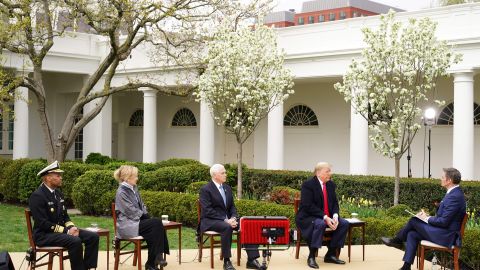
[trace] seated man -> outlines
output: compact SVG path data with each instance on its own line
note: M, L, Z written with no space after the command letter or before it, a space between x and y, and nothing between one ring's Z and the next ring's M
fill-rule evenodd
M78 229L70 219L64 204L64 198L62 192L58 189L62 184L62 176L63 170L60 170L58 162L57 160L40 171L37 175L42 177L42 184L31 195L29 199L29 206L34 220L33 237L36 245L41 246L55 246L64 247L68 249L70 259L71 269L76 270L84 270L97 267L99 238L96 233ZM85 243L85 255L83 255L83 248L82 243Z
M307 241L309 248L309 255L307 261L307 265L312 268L318 269L319 267L315 260L315 257L318 250L322 246L323 236L327 227L333 230L331 241L329 243L327 252L324 258L325 263L345 264L345 262L337 257L336 253L337 249L343 248L349 226L349 222L339 217L339 206L335 190L335 184L331 181L331 165L325 162L320 162L315 167L314 172L314 176L303 183L301 189L301 198L298 212L296 218L296 225L300 230L303 238Z
M460 246L460 231L462 222L466 212L466 205L463 191L459 186L461 179L461 174L456 168L444 168L441 180L441 186L447 190L446 194L440 204L435 216L428 216L423 210L414 217L411 218L408 222L397 234L394 238L388 238L382 237L383 243L389 246L400 248L403 246L403 242L406 242L406 250L403 258L404 264L400 269L403 270L410 270L416 254L418 244L424 239L442 246L451 247L453 244Z
M222 254L224 258L223 270L235 270L230 260L231 256L231 252L232 234L233 230L238 229L237 214L231 187L225 184L226 178L226 171L223 165L219 164L215 164L210 169L212 181L202 187L200 191L201 218L199 231L203 232L211 230L220 233ZM261 266L257 259L259 255L258 249L255 249L256 246L245 246L248 258L247 265L247 269L260 269Z

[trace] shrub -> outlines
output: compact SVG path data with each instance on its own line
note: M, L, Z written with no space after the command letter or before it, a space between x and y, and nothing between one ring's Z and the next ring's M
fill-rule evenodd
M62 181L62 186L61 188L65 198L65 204L69 207L73 205L72 195L72 191L75 183L78 178L86 172L92 170L99 170L103 168L103 165L93 164L87 164L81 163L74 161L68 161L60 164L61 169L65 171L62 175L63 180Z
M4 194L3 193L5 182L6 181L4 175L5 172L7 167L14 161L10 159L8 159L0 158L0 196L3 201Z
M460 252L460 256L461 260L465 262L474 269L480 269L480 229L477 228L473 229L466 229L464 237L462 243L463 246Z
M14 202L18 202L18 198L19 178L19 173L22 167L26 164L32 160L29 159L18 159L8 163L7 167L3 171L3 178L1 187L2 189L0 192L4 195L4 200Z
M195 194L199 194L202 187L208 183L207 181L202 181L198 182L194 182L189 184L186 188L186 193Z
M275 186L277 187L273 187L273 189L269 197L269 201L284 205L291 205L294 203L294 199L300 197L300 191L298 190L283 186Z
M165 160L156 163L157 168L170 167L180 166L196 164L194 165L201 165L203 164L198 161L193 159L186 159L173 158Z
M184 192L187 186L192 182L209 181L208 166L204 165L191 164L177 167L164 167L152 172L147 172L142 176L140 178L139 185L144 190L161 191Z
M113 177L113 171L107 170L94 170L92 171L88 171L79 177L75 183L73 188L72 195L73 201L75 205L83 214L102 215L109 213L111 203L114 199L116 191L118 187L118 182Z
M24 164L18 173L19 175L18 193L18 197L19 201L23 203L27 202L30 196L39 186L42 182L41 178L36 174L42 169L47 166L47 162L43 160L35 160Z
M407 210L413 212L411 208L404 204L399 204L395 206L393 206L391 207L386 210L386 214L387 216L395 218L396 217L408 217L411 215L405 211Z
M110 157L102 155L103 154L97 153L90 153L85 160L85 163L90 164L97 164L104 165L113 161Z
M104 166L104 169L111 170L115 171L117 169L122 165L129 165L137 167L139 171L139 174L150 171L154 171L160 168L157 163L151 163L133 162L117 161L113 161L111 162L110 162Z
M301 188L301 184L307 179L313 175L309 172L297 171L283 171L250 169L246 169L244 173L244 190L250 193L253 193L262 198L266 197L267 194L272 191L274 186L284 186L299 190Z

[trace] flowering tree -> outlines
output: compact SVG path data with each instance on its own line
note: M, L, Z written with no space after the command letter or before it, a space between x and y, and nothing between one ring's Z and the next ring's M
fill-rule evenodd
M5 61L0 62L0 109L6 111L16 97L15 92L18 87L25 87L36 99L47 159L63 161L79 132L100 112L110 96L119 92L135 90L142 87L147 87L167 95L186 96L193 92L190 83L179 86L168 86L157 78L129 77L127 82L121 85L112 85L115 74L132 55L132 51L140 46L153 44L161 54L162 61L156 61L160 66L175 65L178 59L184 59L185 52L194 51L198 44L203 44L205 29L214 28L216 22L227 14L237 14L237 18L246 18L261 10L268 8L269 0L249 0L247 4L242 5L238 0L168 0L162 1L148 0L0 0L0 55L5 52L9 57L18 56L25 64L25 72L9 72L1 67L10 68ZM44 70L43 63L59 38L66 35L75 37L75 30L80 29L107 43L106 53L83 84L74 103L70 108L58 132L54 131L47 105L49 99L44 83ZM93 110L82 114L82 108L87 104L92 105Z
M351 102L353 108L367 120L370 132L369 138L375 150L384 156L395 159L395 182L394 205L398 204L399 197L400 159L407 150L417 132L420 128L419 117L422 112L421 103L428 101L427 93L434 90L437 77L447 75L447 70L452 64L460 61L460 55L452 53L450 48L445 41L438 41L435 36L436 24L427 18L419 20L411 19L406 27L394 20L395 12L391 12L381 17L381 24L378 30L363 29L364 39L367 46L362 52L363 60L353 60L348 71L343 78L343 83L337 83L335 87L345 98L347 102Z
M198 101L207 102L217 124L225 127L226 131L234 134L238 145L237 163L238 167L238 178L237 195L240 200L242 196L242 145L250 136L263 118L276 106L284 101L293 91L293 78L289 71L284 68L284 53L279 52L276 41L276 35L272 29L262 25L257 25L253 27L233 27L227 20L220 28L208 44L208 52L205 59L206 69L199 79L196 93Z

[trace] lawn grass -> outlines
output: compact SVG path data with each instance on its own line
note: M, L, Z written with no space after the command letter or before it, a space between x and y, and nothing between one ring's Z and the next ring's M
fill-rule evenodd
M22 252L27 250L29 246L25 217L24 212L25 206L10 205L4 203L0 203L0 250L5 250L11 252ZM111 217L101 217L78 215L69 215L72 220L78 227L83 228L89 227L91 223L97 223L100 228L110 229L110 239L113 239L114 235L113 221ZM195 241L195 229L184 227L182 227L182 249L190 249L197 248L197 245ZM178 249L178 229L174 229L167 231L169 241L170 249ZM106 237L100 237L100 250L106 250Z

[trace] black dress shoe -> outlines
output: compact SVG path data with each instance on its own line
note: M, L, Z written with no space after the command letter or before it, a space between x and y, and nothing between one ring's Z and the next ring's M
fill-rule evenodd
M345 261L339 259L335 256L333 255L329 255L331 256L325 256L324 261L326 263L343 264L345 264Z
M236 270L233 266L231 262L232 261L224 261L223 269L226 270Z
M148 264L145 264L145 270L157 270L159 269L155 267Z
M168 264L166 260L163 259L163 254L158 254L155 259L155 263L160 269L160 267L164 267Z
M261 265L258 261L259 260L253 259L255 260L248 260L246 264L246 268L249 269L255 269L260 270L262 266Z
M400 249L403 247L403 241L400 239L396 237L392 238L382 237L381 239L384 244L388 246Z
M315 258L308 258L307 260L307 264L310 268L319 269L319 267L315 260Z
M411 270L411 265L407 263L406 263L398 270Z

